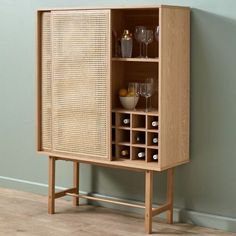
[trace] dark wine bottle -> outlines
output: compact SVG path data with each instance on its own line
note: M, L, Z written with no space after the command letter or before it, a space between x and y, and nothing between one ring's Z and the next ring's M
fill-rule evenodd
M152 123L151 123L153 128L157 128L158 126L158 121L152 121Z
M125 125L129 125L130 123L130 119L128 118L124 118L123 121L124 126Z
M137 155L138 159L145 159L145 152L139 152Z
M136 137L136 143L145 144L145 134L143 133L139 133Z
M115 141L115 129L112 129L112 141Z
M154 161L158 161L158 154L156 153L152 155L152 160Z
M152 139L152 143L156 145L158 144L158 136L154 135Z
M121 152L121 156L124 157L129 157L129 150L127 149L123 149Z
M112 155L114 158L116 154L115 151L115 145L112 145Z
M115 125L116 122L115 121L115 113L112 113L112 125L116 126Z

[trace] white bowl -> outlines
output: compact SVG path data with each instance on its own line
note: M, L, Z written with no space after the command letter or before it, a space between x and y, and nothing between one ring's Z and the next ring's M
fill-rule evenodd
M138 102L139 98L140 97L132 96L127 96L125 97L119 97L120 99L121 105L126 109L130 110L134 109Z

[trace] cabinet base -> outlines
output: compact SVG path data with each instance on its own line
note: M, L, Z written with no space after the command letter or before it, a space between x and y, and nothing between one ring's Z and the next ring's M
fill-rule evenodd
M130 203L126 201L120 201L112 200L108 198L95 197L81 194L79 194L79 161L73 161L73 187L59 192L55 192L55 179L56 163L57 157L49 156L49 183L48 206L48 214L55 214L55 199L65 196L69 196L73 197L73 205L78 207L79 203L79 198L83 198L91 200L98 201L115 204L144 209L145 213L145 232L149 234L152 232L152 217L159 214L163 212L167 212L167 222L172 225L173 221L173 200L174 168L167 169L167 202L161 206L157 208L152 208L153 186L153 177L154 171L150 170L145 171L145 204L136 204Z

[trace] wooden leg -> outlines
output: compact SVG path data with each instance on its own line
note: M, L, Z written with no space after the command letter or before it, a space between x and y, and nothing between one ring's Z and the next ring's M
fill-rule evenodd
M73 162L73 186L76 190L76 192L74 193L78 194L79 190L79 162ZM78 206L79 204L79 198L77 197L73 197L73 206Z
M147 170L145 173L145 232L149 234L152 232L152 205L153 187L153 171L151 171Z
M48 201L48 213L50 214L54 214L55 212L55 157L49 156L49 184Z
M170 168L169 170L168 168L167 175L167 202L170 206L170 208L167 212L167 222L170 224L174 223L173 222L173 195L174 179L174 168Z

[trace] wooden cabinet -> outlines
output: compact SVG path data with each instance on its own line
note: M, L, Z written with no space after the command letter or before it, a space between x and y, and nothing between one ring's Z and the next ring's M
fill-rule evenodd
M64 157L84 161L160 171L189 161L189 41L189 8L162 6L153 8L121 9L46 10L38 12L38 106L38 151L51 155L60 155ZM138 58L139 49L138 44L134 39L132 58L114 57L114 40L112 40L112 31L121 34L123 29L129 29L133 32L136 25L144 25L153 30L158 24L160 28L159 42L153 41L148 48L149 58ZM157 88L156 92L152 98L153 111L147 113L143 111L144 104L139 100L137 111L129 111L121 108L118 93L119 89L128 86L128 82L136 81L141 82L147 77L153 77ZM141 145L135 144L134 137L139 132L143 132L147 141ZM119 124L119 120L127 114L131 120L130 127L122 128ZM120 151L125 145L130 151L130 159L121 159ZM151 145L150 140L154 132L158 137L158 146ZM145 151L145 160L137 160L136 155L138 150ZM152 131L150 125L151 120L158 120L158 129ZM152 162L151 156L153 152L158 152L158 162ZM117 124L111 124L112 116L116 117ZM116 130L116 139L112 140L112 134ZM144 123L139 128L138 123Z
M186 7L162 6L151 7L100 9L51 9L38 11L37 90L38 111L37 116L38 143L37 148L39 152L58 159L69 160L107 166L148 171L161 171L171 168L189 161L189 65L190 23L190 10ZM133 39L133 52L131 58L122 58L117 51L118 39L124 29L128 29L133 33L136 25L143 25L151 29L160 26L159 41L154 40L148 47L148 58L139 58L139 44ZM153 77L156 90L152 98L152 111L144 112L144 100L140 98L136 110L126 110L121 107L118 92L120 88L127 87L129 82L141 82L148 77ZM128 154L123 158L121 154L123 149L128 150ZM126 117L131 122L126 126L122 122ZM137 135L143 136L143 142L137 142ZM138 152L144 152L144 157L138 158ZM157 123L156 127L151 126L153 121ZM157 155L158 159L153 159L153 155ZM153 143L152 139L156 138L157 142ZM147 174L148 178L153 175Z

